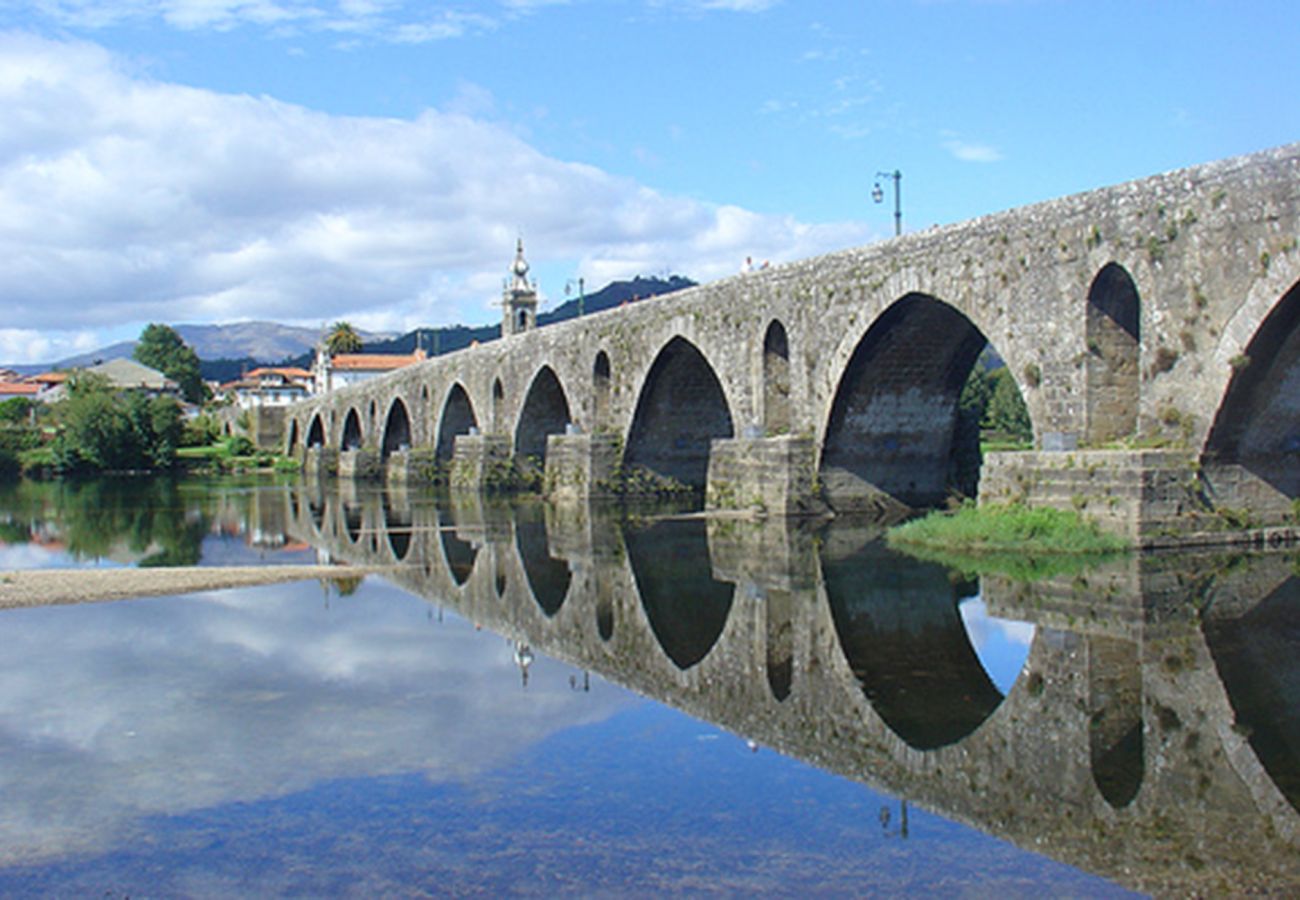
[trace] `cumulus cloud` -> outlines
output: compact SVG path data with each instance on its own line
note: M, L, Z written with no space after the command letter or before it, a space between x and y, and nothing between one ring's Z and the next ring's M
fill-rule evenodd
M745 254L788 260L867 240L866 229L856 224L815 225L664 194L590 166L546 157L506 126L465 113L428 110L412 120L325 114L264 96L228 95L148 79L97 45L0 33L0 290L7 314L3 349L20 350L14 337L39 331L63 350L86 344L86 333L150 321L195 322L270 319L312 325L343 316L368 329L484 320L521 229L533 262L572 261L591 284L644 272L673 271L703 280L730 274ZM38 341L8 362L48 359ZM472 110L490 109L490 99L474 88Z

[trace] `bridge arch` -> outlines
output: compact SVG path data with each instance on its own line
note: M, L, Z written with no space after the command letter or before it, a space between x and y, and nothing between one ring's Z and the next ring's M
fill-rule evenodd
M721 384L713 367L695 345L679 335L666 342L655 358L642 385L626 442L625 465L640 468L660 478L676 481L694 488L703 488L706 482L710 443L713 439L734 437L733 417Z
M312 418L307 432L306 445L308 449L323 447L326 443L324 427L320 413L318 411Z
M364 437L360 417L355 408L349 408L345 418L341 440L341 449L345 451L359 449L364 445Z
M988 340L981 330L959 309L926 293L912 292L895 301L873 321L857 343L839 378L829 412L821 451L820 476L829 503L836 511L877 511L936 505L969 477L958 470L965 457L978 458L978 432L962 434L958 443L958 404L963 388Z
M535 602L547 618L553 618L563 605L568 595L572 579L571 571L568 563L551 555L543 510L539 507L529 507L518 510L515 523L516 548L529 590Z
M1226 490L1225 485L1243 484L1245 493L1218 497L1228 505L1248 505L1261 512L1272 506L1285 513L1300 494L1300 280L1291 285L1260 323L1240 352L1227 361L1231 374L1205 444L1203 457L1207 476L1217 491Z
M292 456L297 452L299 441L299 421L295 418L290 420L286 454Z
M383 459L387 457L400 450L407 450L413 445L411 422L405 402L399 397L395 397L390 406L386 419L381 450Z
M498 377L493 380L491 392L491 398L490 425L493 432L498 432L501 428L501 418L503 413L504 395L504 388L501 379Z
M1085 441L1093 446L1136 434L1138 421L1140 377L1141 311L1140 298L1132 278L1126 268L1112 261L1099 270L1088 291L1085 316L1087 411Z
M791 407L791 370L788 335L780 319L772 319L764 333L762 356L762 374L763 422L765 433L769 435L778 435L790 432L792 422Z
M593 419L590 426L592 431L599 431L607 426L610 413L609 409L612 386L612 373L609 355L602 349L596 354L592 369Z
M1141 660L1137 645L1131 641L1101 636L1090 636L1088 640L1089 738L1090 762L1094 783L1108 804L1117 809L1128 806L1138 794L1144 775L1143 694Z
M548 365L543 365L536 373L528 389L516 426L514 440L514 450L516 458L525 471L535 470L539 475L545 460L547 436L551 434L563 434L571 418L570 407L564 390L554 370Z
M455 382L449 391L439 418L435 454L437 461L450 462L454 451L454 440L457 435L466 434L478 426L478 421L468 394L460 382Z

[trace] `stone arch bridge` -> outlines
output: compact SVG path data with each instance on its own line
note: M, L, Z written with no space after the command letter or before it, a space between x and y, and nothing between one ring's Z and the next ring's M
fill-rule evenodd
M1289 515L1300 481L1300 145L1292 145L1013 210L735 277L465 349L300 404L287 411L284 446L311 470L401 482L447 472L455 486L490 487L508 470L544 476L549 494L586 496L668 482L704 489L711 508L756 508L778 515L923 507L942 501L952 488L958 396L986 343L1006 362L1032 417L1035 451L986 457L980 495L1079 506L1118 528L1139 534L1170 527L1211 506L1249 507L1268 518Z

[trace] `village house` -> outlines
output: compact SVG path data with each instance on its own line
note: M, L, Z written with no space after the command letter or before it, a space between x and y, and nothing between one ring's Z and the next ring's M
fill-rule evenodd
M425 360L428 356L423 349L418 348L409 354L341 353L332 357L322 348L318 348L313 368L314 393L319 394L364 381Z

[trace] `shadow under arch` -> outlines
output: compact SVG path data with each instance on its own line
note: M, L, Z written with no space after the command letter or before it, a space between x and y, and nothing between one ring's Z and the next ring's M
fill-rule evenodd
M647 471L658 477L699 489L705 487L711 440L734 437L733 419L722 388L712 366L692 343L681 337L673 337L659 352L650 368L638 398L627 442L625 465Z
M1134 642L1092 635L1088 640L1089 737L1091 769L1094 783L1107 803L1117 809L1127 806L1137 795L1144 777L1143 692L1141 662L1138 646Z
M777 319L773 319L766 330L763 343L762 374L763 422L766 435L786 434L791 428L791 374L788 337L784 325Z
M525 396L515 431L515 456L523 469L540 475L545 461L547 438L550 434L563 434L571 420L570 407L560 381L551 367L545 364L536 373Z
M312 419L307 432L306 447L311 448L323 447L325 444L325 433L323 423L320 414L318 413L312 416Z
M672 662L681 670L689 669L706 657L724 630L734 598L735 585L713 579L704 520L665 520L646 528L627 528L624 533L624 542L642 606L657 641Z
M1140 298L1129 272L1122 265L1112 262L1104 266L1095 277L1087 295L1085 319L1086 344L1087 412L1086 441L1093 446L1136 434L1138 421L1140 378Z
M299 425L297 419L292 419L290 422L287 444L287 455L292 456L297 452L299 441Z
M956 481L954 455L960 393L988 339L961 311L927 294L911 293L899 299L879 316L859 342L841 376L830 410L820 465L820 476L829 504L837 511L875 511L898 504L910 507L930 507L943 501ZM978 453L978 433L968 436Z
M412 444L412 434L410 418L405 403L400 397L396 397L390 406L386 419L383 437L381 453L385 459L395 452L409 449Z
M1285 293L1256 331L1241 357L1234 361L1234 370L1206 441L1202 462L1209 482L1216 490L1240 480L1236 473L1241 472L1271 489L1240 496L1222 498L1227 505L1276 506L1282 512L1290 512L1290 503L1300 496L1300 281Z
M342 436L341 449L345 451L358 449L363 446L363 436L359 414L354 408L350 408L345 418L344 427Z
M469 433L478 423L471 401L464 387L457 381L449 391L439 421L435 454L439 462L450 462L454 452L454 441L456 436Z
M843 557L822 556L821 565L833 621L842 651L865 696L888 727L913 749L930 750L953 744L972 733L992 715L1003 699L972 647L958 607L959 599L971 592L958 590L945 568L890 552L880 541L874 541Z
M1212 605L1204 618L1203 630L1209 650L1236 717L1236 727L1245 734L1259 762L1290 805L1300 813L1300 654L1295 653L1300 644L1300 577L1291 576L1265 598L1240 615L1220 615Z
M535 601L548 618L555 616L563 605L568 593L572 577L568 563L550 555L543 507L530 504L517 507L515 522L516 545L528 585Z
M591 430L597 431L606 427L609 415L610 397L612 387L612 374L610 358L603 348L597 354L593 363L592 374L593 406L593 420L591 424Z

